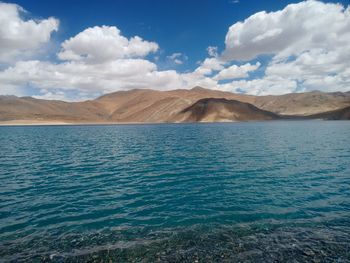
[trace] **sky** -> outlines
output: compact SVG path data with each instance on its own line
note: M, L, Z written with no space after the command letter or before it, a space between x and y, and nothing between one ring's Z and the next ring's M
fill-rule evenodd
M81 1L11 0L0 3L0 95L32 96L37 98L76 101L94 98L106 93L137 88L148 88L160 90L189 89L198 86L226 91L256 95L279 94L317 90L328 92L350 90L350 13L349 0L337 1L300 1L196 0L157 0Z

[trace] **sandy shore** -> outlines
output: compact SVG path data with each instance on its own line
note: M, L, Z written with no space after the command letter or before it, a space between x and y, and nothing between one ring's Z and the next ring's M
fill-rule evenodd
M31 120L13 120L9 121L0 121L0 126L43 126L64 125L115 125L146 124L160 124L162 123L146 122L75 122L55 121L51 121Z
M246 122L244 121L236 121L228 120L212 121L208 120L204 121L194 122L73 122L55 121L51 121L29 120L12 120L10 121L0 121L0 126L56 126L54 125L61 126L68 126L89 125L138 125L161 124L172 124L185 123L189 124L194 123L200 124L213 123L233 123ZM278 120L260 120L255 122L276 121L280 121ZM322 119L312 119L315 120L324 120ZM285 121L287 120L283 120L281 121Z
M13 120L9 121L0 121L0 126L12 126L35 125L71 125L75 123L71 123L59 121L49 121L31 120Z
M74 122L52 121L43 121L23 120L14 120L10 121L0 121L0 126L56 126L73 126L82 125L139 125L160 124L173 124L182 123L180 122L89 122L85 123L81 122ZM235 123L239 121L222 121L218 122L206 121L202 121L198 122L194 122L199 124L212 123ZM193 122L184 122L187 123L195 123Z

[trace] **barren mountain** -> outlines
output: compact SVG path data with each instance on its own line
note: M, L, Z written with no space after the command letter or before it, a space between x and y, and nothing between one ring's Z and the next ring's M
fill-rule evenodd
M350 106L345 108L327 112L316 114L308 116L309 119L315 119L334 120L350 120Z
M350 92L342 93L343 92L325 93L318 91L312 91L314 92L302 93L295 93L277 96L257 96L253 104L258 107L266 110L285 115L309 115L338 109L346 107L350 105Z
M229 100L222 98L221 99L215 98L205 98L207 99L202 99L185 109L180 112L173 120L176 122L221 122L259 120L269 120L280 119L280 116L274 113L259 109L251 104L242 102L235 100Z
M0 121L21 120L52 121L82 122L99 121L106 121L107 114L103 108L99 104L94 101L78 102L68 102L52 100L42 100L29 97L23 97L19 98L14 96L0 96Z
M109 120L115 122L160 122L169 121L181 111L201 99L206 98L226 98L249 102L254 100L254 96L243 95L205 89L198 87L188 90L183 90L161 91L140 89L128 91L117 92L105 95L94 101L100 103L103 108L109 112Z
M244 120L263 119L271 113L257 118L257 110L263 110L280 115L298 115L302 116L318 114L342 109L350 105L350 92L343 93L339 92L331 93L314 92L290 94L278 96L255 96L212 90L197 87L190 90L159 91L148 89L138 89L113 93L102 96L94 100L81 102L68 102L53 100L42 100L29 97L0 96L0 121L55 122L84 123L105 123L136 122L165 122L198 120L194 113L205 104L211 109L199 119L203 121ZM239 104L239 102L249 103L255 106L253 110L245 104ZM227 99L225 100L203 100L201 99Z

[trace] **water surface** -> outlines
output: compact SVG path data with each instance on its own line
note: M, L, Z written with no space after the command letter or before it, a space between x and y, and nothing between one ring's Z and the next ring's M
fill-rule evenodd
M0 127L0 261L44 261L67 262L104 261L137 262L141 261L234 262L274 262L316 261L327 262L350 262L350 122L334 121L277 121L266 122L211 124L112 125L108 126L56 126Z

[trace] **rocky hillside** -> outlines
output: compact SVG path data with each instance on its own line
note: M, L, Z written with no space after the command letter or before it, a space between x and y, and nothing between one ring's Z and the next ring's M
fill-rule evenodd
M325 113L341 110L350 106L350 92L343 93L339 92L331 93L314 92L289 94L278 96L255 96L212 90L197 87L190 90L159 91L148 89L138 89L127 91L122 91L104 95L94 100L81 102L68 102L53 100L42 100L29 97L0 96L0 121L15 121L22 120L36 122L41 121L79 123L101 123L156 122L201 121L229 121L238 120L273 119L278 115L287 115L310 116L318 117ZM337 115L332 113L333 119L344 115ZM199 115L205 104L206 111Z

